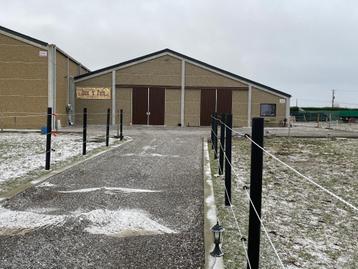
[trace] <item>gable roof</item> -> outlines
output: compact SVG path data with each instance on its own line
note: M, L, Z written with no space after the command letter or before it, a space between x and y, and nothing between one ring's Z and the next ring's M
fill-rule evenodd
M37 44L41 46L48 46L48 43L37 39L21 33L15 31L7 28L0 25L0 31L6 32L7 33L21 38L31 42Z
M96 70L85 74L80 75L75 77L75 80L82 80L87 77L91 77L98 74L104 74L114 70L119 69L128 65L134 64L138 62L142 62L146 60L146 59L150 60L150 59L165 55L171 55L185 60L189 62L206 68L213 71L230 77L237 80L251 84L258 87L263 88L271 92L287 97L291 97L291 95L273 88L257 82L243 77L222 69L180 53L167 48L162 50L158 51L139 57L126 61L113 65Z
M48 48L49 44L50 43L48 43L32 37L18 32L2 26L0 24L0 33L2 32L7 34L11 36L12 37L18 38L23 41L41 48L46 49ZM56 45L57 51L58 51L66 57L67 57L73 61L75 63L79 65L88 71L90 71L90 69L85 66L69 55L58 47Z

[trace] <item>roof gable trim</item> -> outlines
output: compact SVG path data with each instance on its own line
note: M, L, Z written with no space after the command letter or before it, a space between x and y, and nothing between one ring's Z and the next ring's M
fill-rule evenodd
M239 76L224 70L184 55L176 52L169 49L165 49L160 51L140 57L127 61L114 65L97 70L90 73L78 76L75 79L76 83L97 76L102 75L134 65L148 61L167 55L171 56L178 59L189 63L212 72L216 73L225 77L242 83L248 85L252 85L259 89L273 94L281 97L288 98L292 96L290 95L267 86L245 78Z
M20 33L1 26L0 27L0 33L12 38L36 47L43 49L48 49L48 43L44 42L26 35Z

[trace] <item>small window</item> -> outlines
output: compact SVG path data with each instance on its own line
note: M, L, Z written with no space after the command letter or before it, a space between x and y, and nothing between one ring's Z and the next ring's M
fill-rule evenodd
M260 116L265 117L275 117L276 115L276 104L260 104Z

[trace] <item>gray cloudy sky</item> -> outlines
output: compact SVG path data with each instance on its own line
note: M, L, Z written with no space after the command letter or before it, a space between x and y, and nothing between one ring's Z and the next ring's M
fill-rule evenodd
M165 48L169 48L240 75L289 93L293 95L291 105L295 104L297 98L299 106L310 105L320 106L331 104L331 89L336 89L336 102L342 106L358 107L358 0L227 0L223 1L203 0L90 0L84 1L0 0L1 6L0 25L7 27L50 43L54 43L88 67L93 70Z

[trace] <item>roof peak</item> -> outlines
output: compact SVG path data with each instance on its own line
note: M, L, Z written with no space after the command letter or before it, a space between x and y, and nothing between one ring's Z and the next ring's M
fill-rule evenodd
M268 86L252 80L246 78L235 74L220 68L214 66L204 62L188 56L173 50L169 48L164 48L164 49L157 51L119 63L95 70L91 72L75 77L75 79L79 79L101 73L105 73L118 69L123 66L131 64L135 64L137 62L142 62L143 60L152 58L158 55L158 57L162 54L167 53L190 62L192 62L198 65L219 73L247 83L259 87L266 89L270 91L287 97L291 97L291 95Z

